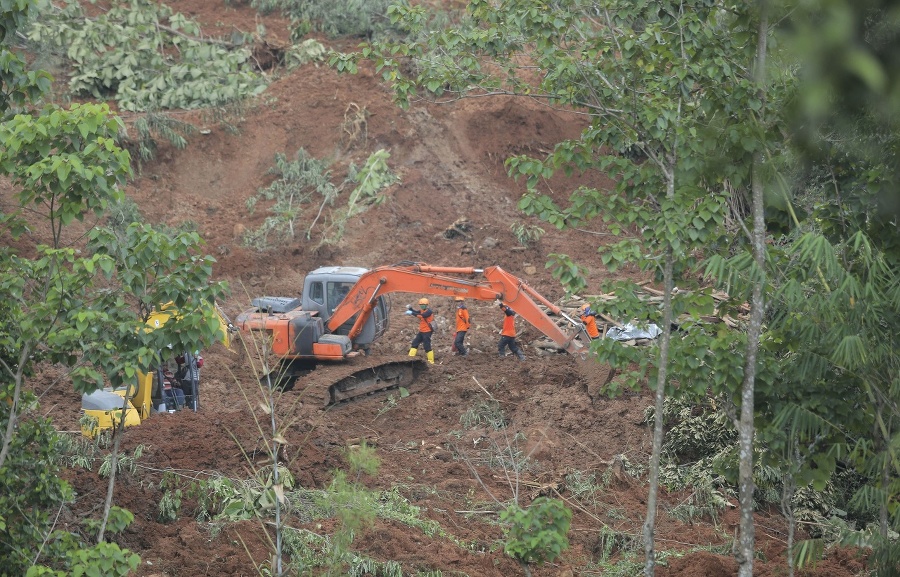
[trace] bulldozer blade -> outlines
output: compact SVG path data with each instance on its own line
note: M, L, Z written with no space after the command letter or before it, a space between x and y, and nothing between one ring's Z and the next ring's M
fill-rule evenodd
M328 390L328 398L325 405L330 405L379 391L399 387L408 387L415 382L419 374L426 369L425 363L420 359L408 359L388 362L365 368L350 374L331 384Z

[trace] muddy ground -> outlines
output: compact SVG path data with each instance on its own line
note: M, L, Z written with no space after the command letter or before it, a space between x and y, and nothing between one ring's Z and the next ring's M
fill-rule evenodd
M200 128L185 150L162 147L155 160L145 163L127 190L150 222L173 225L192 220L216 259L215 276L230 283L232 291L222 308L233 317L256 295L299 296L305 272L326 264L372 267L410 260L450 266L500 266L525 280L553 302L564 295L544 266L550 253L564 252L589 267L591 288L608 275L594 256L599 243L615 241L600 224L591 230L558 232L545 224L546 235L530 248L520 246L510 229L511 223L541 224L523 217L515 205L525 186L508 178L502 162L512 154L547 152L558 140L577 135L584 118L527 100L506 98L474 99L444 104L418 103L403 112L369 69L356 76L339 76L325 65L310 65L275 77L269 89L242 114L236 135L194 113L183 116ZM301 486L322 489L345 464L344 448L365 440L382 460L380 474L362 479L369 488L395 488L457 540L425 536L421 530L384 520L356 537L353 547L374 559L400 561L406 574L437 569L445 575L500 576L523 574L521 569L497 547L503 534L493 513L515 493L524 505L541 493L563 498L574 512L569 550L555 563L535 570L538 576L599 575L603 556L642 555L641 527L646 511L646 476L633 476L648 463L650 439L643 415L653 398L647 390L610 400L590 395L604 369L562 354L542 356L533 342L539 335L519 322L526 360L499 359L495 352L502 316L492 303L472 303L471 355L463 358L451 355L453 305L448 298L432 299L440 328L434 337L437 360L402 399L397 391L376 394L323 410L314 391L326 385L314 374L281 398L277 415L287 426L284 462ZM229 524L216 531L185 514L171 524L157 521L163 471L172 469L185 480L217 474L244 480L260 462L265 437L255 423L262 418L248 355L216 345L204 351L200 413L157 414L125 436L126 447L147 446L136 473L121 476L114 502L135 512L135 522L116 540L142 555L142 576L253 575L269 555L260 524L251 521ZM276 152L292 157L301 146L316 157L332 160L335 176L382 147L391 153L390 165L403 180L390 189L388 201L354 219L338 245L318 245L319 228L308 242L302 233L288 245L260 253L240 246L240 234L262 223L265 211L248 214L244 200L271 181ZM736 575L736 564L728 552L739 521L733 505L712 518L682 522L667 513L690 495L663 493L658 518L657 551L676 551L656 573L668 577ZM248 32L263 23L270 45L283 44L288 37L287 22L276 17L261 17L245 4L212 0L185 0L169 4L202 23L207 34L226 34L233 27ZM64 432L76 430L80 400L62 376L49 368L36 383L43 408ZM786 575L784 521L773 511L758 514L756 576ZM400 312L418 295L395 295L391 330L372 350L375 355L405 354L416 324ZM83 469L66 472L80 495L68 522L93 511L105 493L106 481ZM863 565L848 551L834 551L814 569L799 575L844 577L860 574ZM509 423L502 432L485 425L464 426L465 416L494 399ZM555 178L543 187L560 200L577 184L607 185L602 174L570 179ZM496 465L496 458L510 450L528 457L528 468L517 478ZM571 474L593 475L602 489L590 495L578 494L563 481ZM442 233L461 217L471 221L470 236L447 239ZM348 131L347 118L356 111L364 111L364 131ZM305 232L318 208L312 206L300 220ZM619 276L641 279L638 269L618 270ZM316 530L295 514L287 522Z

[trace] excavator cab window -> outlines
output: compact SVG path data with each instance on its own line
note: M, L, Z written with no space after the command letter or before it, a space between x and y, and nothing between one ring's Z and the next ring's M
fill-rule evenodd
M346 282L328 282L328 293L329 299L328 306L328 310L332 313L346 296L348 294L354 283Z
M310 292L309 298L315 302L321 305L325 304L323 282L314 282L310 284L309 290Z

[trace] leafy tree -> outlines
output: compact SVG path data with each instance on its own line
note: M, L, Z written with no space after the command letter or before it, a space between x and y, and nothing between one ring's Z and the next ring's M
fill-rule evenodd
M767 258L772 271L769 313L761 340L762 352L773 360L780 387L756 391L763 425L760 432L772 454L788 463L784 468L799 484L823 488L843 468L854 468L863 480L849 500L849 510L880 510L876 532L863 531L851 537L857 544L877 544L872 564L880 575L895 572L898 548L884 537L900 524L895 508L899 462L891 446L896 442L898 389L897 332L897 272L900 259L897 226L900 211L895 188L900 166L896 161L898 125L893 110L900 97L900 66L897 61L897 12L893 4L876 0L857 3L832 0L824 2L797 2L778 31L788 65L802 70L795 97L782 113L792 138L793 180L783 178L772 188L791 220L791 233L767 247ZM810 557L810 544L802 544L798 551Z
M29 259L7 252L0 263L0 287L3 291L9 323L5 325L0 338L12 360L2 363L4 378L15 384L11 398L12 408L0 452L0 469L4 464L15 429L19 398L25 377L33 361L78 363L73 353L82 347L77 326L67 325L64 317L79 313L77 307L97 270L111 271L111 264L98 255L80 256L75 248L61 248L62 227L91 213L99 214L122 194L117 186L129 172L128 155L114 145L114 136L120 123L110 116L106 105L75 105L69 110L47 108L41 116L17 115L0 126L0 142L5 143L0 155L0 168L11 177L15 187L16 209L2 216L2 222L9 234L18 237L30 227L24 215L32 210L44 218L50 230L51 246L36 246L37 258ZM99 373L84 367L75 373L76 388L97 388L102 381Z
M53 526L55 512L73 498L71 487L58 476L56 434L49 420L39 417L20 420L17 432L10 444L10 455L5 464L0 470L0 557L3 561L0 575L23 575L38 557L54 558L58 553L55 541L48 538ZM10 418L10 405L0 401L0 423L6 424ZM28 411L37 404L32 394L27 394L21 400ZM13 397L9 385L1 398Z

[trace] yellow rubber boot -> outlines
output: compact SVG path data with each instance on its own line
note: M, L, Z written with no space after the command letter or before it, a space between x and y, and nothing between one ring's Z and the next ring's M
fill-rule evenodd
M417 354L417 348L411 348L409 352L409 356L411 357L415 357Z
M428 351L426 354L427 359L428 363L433 364L434 364L434 351Z

